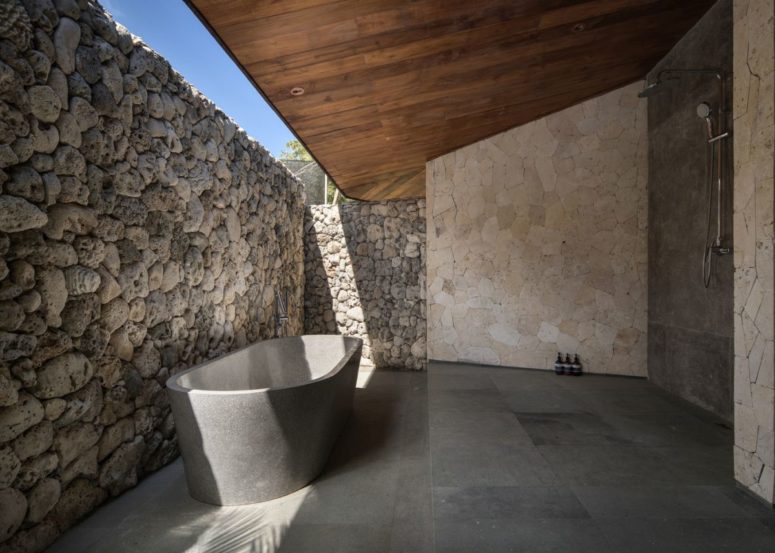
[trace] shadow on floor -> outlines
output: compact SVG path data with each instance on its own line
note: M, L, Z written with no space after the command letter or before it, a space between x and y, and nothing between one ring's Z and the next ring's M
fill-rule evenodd
M425 378L424 374L374 371L365 389L356 390L354 413L337 443L324 472L310 485L288 496L269 502L247 506L219 507L197 502L187 495L181 459L144 480L138 487L104 506L65 534L50 548L51 552L129 553L138 552L233 553L382 551L430 551L432 534ZM403 547L406 543L428 545L415 549Z
M53 552L267 552L468 553L472 552L577 553L769 553L775 550L775 513L736 488L732 476L732 432L712 416L687 406L644 380L601 376L559 377L550 372L432 363L427 374L376 371L366 388L357 392L355 412L322 475L314 483L284 498L257 505L217 508L192 501L187 495L180 460L145 480L135 489L107 505L63 536L52 548Z

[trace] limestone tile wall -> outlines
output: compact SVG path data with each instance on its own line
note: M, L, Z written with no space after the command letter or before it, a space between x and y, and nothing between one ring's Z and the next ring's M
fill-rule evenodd
M425 200L406 200L369 203L351 203L334 206L315 205L307 208L305 226L305 332L310 333L335 333L360 337L364 340L363 356L379 367L423 369L426 363L425 280Z
M290 290L290 334L302 332L303 260L303 190L289 172L170 68L168 63L111 20L96 3L80 0L11 0L0 3L0 544L2 551L39 551L87 512L178 455L174 427L163 386L169 374L252 341L273 336L274 289Z
M579 352L588 371L645 376L646 367L647 145L645 102L637 98L642 82L621 89L442 156L427 163L428 239L428 357L433 359L549 369L557 351Z
M734 379L735 477L741 484L771 503L775 501L775 446L774 442L775 410L775 355L773 351L775 300L775 261L773 253L775 190L775 2L771 0L733 0L734 130L735 179L734 186L734 263L735 269L734 302L735 375Z

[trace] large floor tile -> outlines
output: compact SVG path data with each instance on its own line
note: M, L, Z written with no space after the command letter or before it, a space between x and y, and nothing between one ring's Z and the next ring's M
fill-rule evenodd
M488 520L450 521L442 520L437 523L437 551L445 553L572 553L613 553L606 536L593 521L581 519L495 519Z
M392 518L394 504L397 497L400 472L400 458L387 460L353 464L347 468L334 471L326 471L309 487L309 491L295 518L296 522L306 524L356 524L373 525Z
M282 553L359 553L366 552L381 553L390 551L390 522L386 521L383 525L320 524L312 525L295 524L288 529L283 537L277 552ZM274 549L267 550L259 549L245 550L245 553L257 553L267 551L275 551ZM231 551L223 548L224 553Z
M585 374L581 377L573 377L561 376L557 382L559 386L573 391L582 394L584 390L626 391L642 389L640 388L656 389L656 387L645 378L609 375Z
M611 425L605 418L593 413L519 413L515 413L520 424L526 431L535 445L619 445L632 444L633 442Z
M580 393L568 388L569 393L577 392L576 396L583 399L585 403L596 412L608 415L637 415L648 416L654 414L672 412L685 413L688 409L682 401L663 392L653 385L651 385L623 390L611 390L591 388Z
M687 519L679 520L634 519L622 520L598 521L615 550L636 553L770 553L775 550L775 533L757 519Z
M663 464L670 467L671 469L685 485L734 485L733 472L733 452L730 446L693 446L689 447L659 447L654 449L663 459Z
M517 446L509 444L491 444L472 447L465 443L440 446L431 445L433 483L436 486L516 486L554 485L559 482L552 469L534 446Z
M490 366L473 364L438 361L429 361L427 373L429 380L437 376L450 375L472 376L483 375L491 375L493 371L499 368Z
M573 487L572 490L585 508L594 518L635 519L651 518L662 519L733 518L755 517L757 512L730 498L728 489L710 486L674 486L664 487L635 485L612 487Z
M570 489L547 486L526 486L496 487L480 486L476 487L434 487L434 514L437 521L464 521L488 519L586 519L590 516Z
M438 371L428 375L428 386L431 391L448 390L469 390L494 389L495 386L489 374L485 372L474 374L463 374L439 372Z
M685 485L683 478L656 448L629 446L582 446L568 445L554 446L537 446L542 455L548 462L562 483L567 485L590 486L667 485Z
M478 411L466 412L458 410L433 410L430 414L430 433L432 443L436 446L455 446L477 448L495 444L505 444L519 446L533 445L531 438L511 411L507 410L494 411Z
M591 407L584 398L566 390L560 388L551 390L537 390L503 391L503 398L508 408L517 413L588 413L592 411Z
M560 377L549 371L529 370L523 370L503 368L503 369L493 369L490 374L491 380L498 389L504 392L536 391L541 390L546 391L550 391L558 388Z
M430 411L441 410L456 410L464 412L481 411L506 410L508 407L501 394L495 389L449 390L436 390L429 388L428 403Z
M398 483L398 492L394 505L390 543L390 553L429 553L433 551L433 516L431 478L430 459L427 457L407 460L402 463Z
M754 496L748 491L736 484L733 485L717 487L718 490L739 507L748 513L749 516L761 519L772 527L775 532L775 510L771 506L767 505L759 498Z
M612 415L606 416L606 420L621 436L638 445L668 446L728 446L733 440L732 431L714 422L704 421L690 413L673 411L649 413L647 417L642 414Z

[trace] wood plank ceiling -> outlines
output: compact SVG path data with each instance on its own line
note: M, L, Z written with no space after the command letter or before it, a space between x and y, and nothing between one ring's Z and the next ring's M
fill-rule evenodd
M425 161L642 78L714 3L708 0L186 0L319 161L347 197L368 200L425 196ZM304 89L302 96L290 94L296 86Z

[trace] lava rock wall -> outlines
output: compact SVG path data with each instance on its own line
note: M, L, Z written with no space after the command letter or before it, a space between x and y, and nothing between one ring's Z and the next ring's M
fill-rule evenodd
M363 355L377 366L407 369L424 369L426 365L425 267L425 200L402 200L370 203L351 203L331 206L317 205L308 207L305 224L305 329L307 333L340 334L364 339Z
M275 291L288 291L290 320L285 332L298 335L303 329L303 238L304 196L301 184L279 163L171 68L167 62L113 21L97 3L81 0L11 0L0 3L0 543L11 551L37 551L108 497L120 493L177 456L177 445L164 385L169 375L248 343L273 336Z

